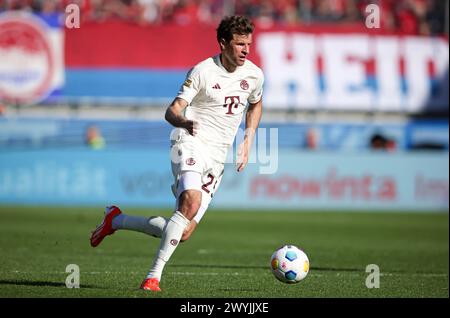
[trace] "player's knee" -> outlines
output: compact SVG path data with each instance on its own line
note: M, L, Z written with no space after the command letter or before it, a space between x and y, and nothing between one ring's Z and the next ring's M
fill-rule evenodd
M182 242L187 241L190 237L194 231L197 225L197 222L194 220L189 223L189 224L186 228L180 240Z
M201 205L195 202L190 202L185 205L181 209L182 214L188 219L191 220L195 217L200 206Z
M187 241L190 237L192 232L187 233L186 231L185 234L184 232L180 240L182 242L183 242Z
M186 190L181 194L180 199L179 209L182 214L191 221L194 216L195 216L201 204L201 192L196 190Z

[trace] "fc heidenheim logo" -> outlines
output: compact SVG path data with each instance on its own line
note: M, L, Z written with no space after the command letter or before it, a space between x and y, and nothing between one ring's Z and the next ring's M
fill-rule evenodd
M52 86L52 82L55 66L49 39L46 34L47 26L37 18L30 14L21 12L17 13L8 12L0 15L0 99L8 103L19 104L31 104L36 103L47 97Z

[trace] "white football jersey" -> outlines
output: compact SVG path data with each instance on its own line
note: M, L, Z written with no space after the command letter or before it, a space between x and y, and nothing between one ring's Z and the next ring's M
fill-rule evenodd
M220 55L209 58L199 63L190 70L177 96L189 102L185 112L186 118L197 121L199 125L196 137L207 146L211 157L218 162L225 162L228 148L232 145L248 103L257 103L262 97L264 77L262 70L250 61L246 60L243 66L238 66L234 72L230 73L223 66L220 60Z

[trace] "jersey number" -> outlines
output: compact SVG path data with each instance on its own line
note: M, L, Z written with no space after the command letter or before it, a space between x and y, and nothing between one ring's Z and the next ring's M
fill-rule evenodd
M209 180L208 182L202 185L202 189L207 193L209 194L211 192L208 188L214 181L215 179L213 175L212 174L208 174L207 176ZM213 191L215 188L217 183L217 179L213 187Z

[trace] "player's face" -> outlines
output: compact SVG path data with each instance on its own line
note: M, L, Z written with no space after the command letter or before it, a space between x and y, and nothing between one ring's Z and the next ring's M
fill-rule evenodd
M245 62L247 56L250 52L250 46L252 42L252 34L243 35L233 34L233 39L229 42L221 41L221 46L223 58L224 67L228 69L229 68L233 70L238 66L242 66Z

